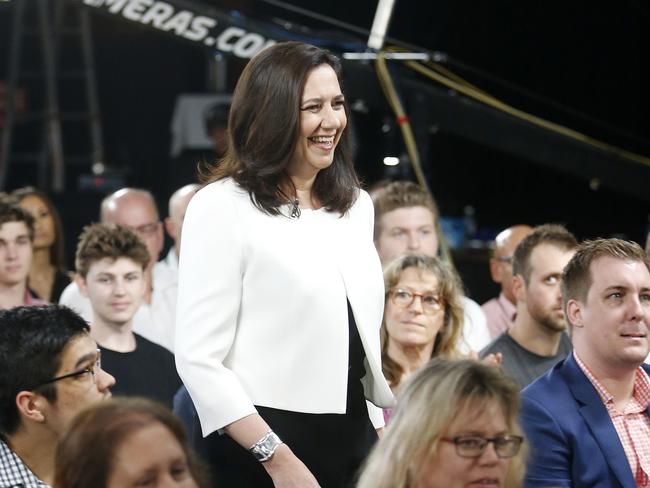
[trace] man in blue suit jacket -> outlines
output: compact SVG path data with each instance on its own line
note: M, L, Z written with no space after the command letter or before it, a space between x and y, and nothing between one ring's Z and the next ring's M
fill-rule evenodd
M616 239L600 239L583 243L565 269L562 280L564 305L567 318L573 327L573 353L523 391L521 421L531 447L525 487L627 487L646 486L650 473L650 457L642 449L650 443L650 366L642 364L650 349L650 261L638 244Z

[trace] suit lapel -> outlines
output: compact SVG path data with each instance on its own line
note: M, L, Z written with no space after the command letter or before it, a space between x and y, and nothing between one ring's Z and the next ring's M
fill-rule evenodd
M635 480L621 442L607 410L596 390L577 364L572 353L563 364L562 371L568 386L578 403L578 410L591 431L595 440L599 446L610 468L622 486L635 486Z

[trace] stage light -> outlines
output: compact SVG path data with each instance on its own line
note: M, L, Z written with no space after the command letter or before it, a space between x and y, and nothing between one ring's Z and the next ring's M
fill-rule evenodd
M399 162L400 162L398 157L394 157L386 156L388 157L384 157L383 162L384 165L389 166L395 166L399 164Z

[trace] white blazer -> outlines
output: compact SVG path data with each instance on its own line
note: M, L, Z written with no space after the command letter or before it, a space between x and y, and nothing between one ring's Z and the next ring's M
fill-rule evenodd
M369 195L362 191L354 205L345 216L320 210L303 209L299 219L267 215L252 204L248 194L229 178L207 185L192 198L184 220L180 260L175 351L178 370L196 406L205 435L255 412L254 405L307 413L344 413L346 409L349 335L346 296L350 303L366 355L363 384L371 420L376 428L383 425L382 407L392 406L392 393L382 374L379 333L383 310L384 290L381 266L373 244L373 207Z

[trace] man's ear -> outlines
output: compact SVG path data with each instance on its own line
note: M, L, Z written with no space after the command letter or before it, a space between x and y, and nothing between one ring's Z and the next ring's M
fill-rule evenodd
M524 302L526 301L526 285L523 276L519 275L514 275L512 278L512 286L513 294L516 300Z
M584 327L584 321L582 315L582 310L583 306L580 302L574 299L570 299L567 303L565 311L567 320L572 326L577 327Z
M172 218L168 217L164 219L164 226L167 233L170 237L172 240L176 241L178 235L176 227L174 223L171 219Z
M489 261L490 271L492 280L496 283L502 283L503 279L502 267L500 262L496 258L491 258Z
M43 413L43 408L47 400L43 396L30 391L20 391L16 397L16 405L21 419L23 419L38 423L42 423L45 421L45 417Z
M80 291L83 296L88 297L86 282L85 278L83 277L78 273L76 273L74 277L74 281L78 287Z

